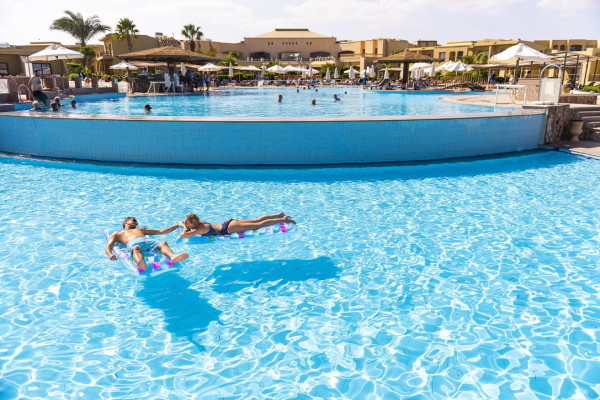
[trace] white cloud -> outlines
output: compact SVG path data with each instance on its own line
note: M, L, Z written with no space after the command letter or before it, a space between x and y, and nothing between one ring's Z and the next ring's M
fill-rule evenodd
M125 17L133 19L142 34L152 35L157 31L181 39L181 29L186 24L192 23L201 27L205 37L216 41L235 42L278 28L307 28L313 31L340 39L357 40L384 37L411 40L426 38L440 41L492 38L558 38L577 37L594 38L598 36L597 18L600 0L577 0L565 6L562 0L433 0L254 0L226 0L222 2L211 0L148 0L131 7L123 7L123 0L108 0L102 1L80 0L69 6L50 9L46 12L31 13L24 2L6 1L0 13L0 40L15 44L23 44L33 40L54 40L69 44L75 42L69 35L47 29L53 20L63 16L64 9L80 12L86 17L96 14L104 24L114 27L119 19ZM564 15L576 15L578 20L575 25L560 24Z
M600 2L597 0L581 0L573 1L567 4L562 0L541 0L536 3L537 7L553 11L560 11L565 13L575 13L580 12L584 10L589 10L600 9ZM596 18L597 17L600 17L600 14L596 14ZM600 21L600 18L596 19Z

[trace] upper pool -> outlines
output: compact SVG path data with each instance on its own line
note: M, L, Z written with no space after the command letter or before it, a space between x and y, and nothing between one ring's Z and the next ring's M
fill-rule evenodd
M82 99L78 108L74 110L69 107L64 107L61 112L98 115L144 115L144 104L152 105L152 116L218 117L342 117L414 115L427 115L492 112L492 107L459 104L437 100L442 97L457 96L462 95L450 92L396 92L366 91L358 87L323 87L321 88L254 88L213 90L208 93L199 93L191 95L154 96L156 95L124 97L88 102ZM277 102L278 94L283 96L283 102ZM342 100L334 101L334 93ZM316 104L312 106L312 99L316 99Z

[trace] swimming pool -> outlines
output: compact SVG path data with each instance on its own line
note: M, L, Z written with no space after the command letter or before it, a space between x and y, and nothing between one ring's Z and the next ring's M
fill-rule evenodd
M600 162L556 152L543 152L500 158L426 165L315 169L176 169L97 166L0 158L0 238L5 248L1 254L0 393L3 399L131 398L176 399L315 399L490 398L517 399L596 398L599 394L598 361L600 229ZM103 255L102 229L132 214L151 227L166 227L192 210L212 222L231 217L251 217L283 209L299 221L298 233L254 240L189 246L175 243L172 234L165 237L175 248L191 252L186 267L151 279L137 280Z
M493 112L494 107L461 104L439 101L438 98L462 96L453 92L405 91L388 92L384 91L366 91L358 87L283 88L272 88L217 89L206 93L198 93L191 95L121 97L87 103L84 96L75 110L65 106L60 112L97 115L136 115L202 117L347 117L456 114L460 113ZM144 104L150 104L152 108L150 115L144 112ZM280 94L284 97L282 102L275 101ZM341 101L333 100L334 93L338 95ZM312 99L316 99L316 106L311 104Z

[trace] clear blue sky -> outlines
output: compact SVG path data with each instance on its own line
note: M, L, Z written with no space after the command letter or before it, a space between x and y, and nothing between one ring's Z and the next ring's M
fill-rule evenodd
M191 23L201 26L205 37L216 41L235 42L278 28L304 28L342 40L357 40L383 37L415 41L419 39L436 40L440 43L451 41L486 39L562 39L573 38L600 39L600 0L454 0L269 0L184 0L166 1L146 0L140 3L111 0L95 1L83 0L64 3L35 3L9 0L3 4L0 16L0 41L12 44L25 44L31 41L59 41L65 44L73 44L74 40L69 35L47 29L53 20L62 17L64 9L79 12L86 17L97 15L104 24L114 27L119 19L125 17L132 19L142 34L153 35L156 31L181 39L181 26ZM97 43L98 36L90 42Z

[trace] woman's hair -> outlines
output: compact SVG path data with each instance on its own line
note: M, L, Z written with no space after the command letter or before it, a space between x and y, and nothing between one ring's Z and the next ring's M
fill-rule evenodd
M134 217L126 217L124 220L122 225L123 227L124 228L127 221L131 220L135 222L137 226L138 222L137 219Z
M187 215L186 216L186 220L188 220L196 229L201 223L201 222L199 218L196 214L192 213Z

